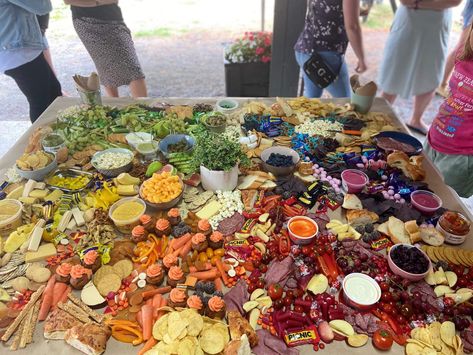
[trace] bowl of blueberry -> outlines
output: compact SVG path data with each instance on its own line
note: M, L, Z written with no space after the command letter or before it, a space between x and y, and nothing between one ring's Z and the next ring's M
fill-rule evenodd
M388 251L388 265L393 273L411 281L418 281L425 278L432 266L429 258L423 251L416 247L408 244L396 244Z
M274 146L264 150L261 154L261 158L263 162L263 166L264 170L273 174L276 176L283 176L292 174L296 168L300 158L297 152L293 149L281 146Z

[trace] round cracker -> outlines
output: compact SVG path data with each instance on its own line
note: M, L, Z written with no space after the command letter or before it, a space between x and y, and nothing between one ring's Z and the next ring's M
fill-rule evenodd
M217 330L210 328L203 331L202 332L199 340L199 344L203 351L211 355L217 354L223 351L225 346L224 340L221 333Z
M115 273L111 265L103 265L94 273L93 277L93 281L96 287L102 277L109 274L113 274Z
M436 262L438 262L438 259L436 255L434 254L433 249L431 246L423 246L422 248L426 253L431 260L431 261Z
M462 249L459 249L459 253L460 257L464 263L464 266L471 266L470 261L467 254L467 251Z
M96 286L99 292L103 297L107 296L109 292L115 292L119 290L121 286L121 277L114 273L110 273L110 274L104 276L100 278Z
M435 247L433 250L434 253L439 261L447 261L446 256L445 258L444 251L445 247Z
M460 264L457 259L454 252L453 248L445 248L444 253L444 254L448 261L456 265Z
M119 261L113 265L113 269L117 275L118 274L123 280L127 277L132 273L133 269L133 263L128 259L124 259Z

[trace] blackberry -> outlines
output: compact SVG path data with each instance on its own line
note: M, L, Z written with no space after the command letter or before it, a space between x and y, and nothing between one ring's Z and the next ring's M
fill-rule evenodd
M198 296L198 297L202 299L204 296L204 292L201 290L196 290L194 294Z
M202 297L201 299L204 307L207 307L208 303L210 299L210 297L206 296Z
M365 233L365 226L363 225L357 225L355 228L355 229L357 232L362 234Z
M198 281L195 286L196 291L204 291L205 284L206 283L202 281Z
M215 286L214 282L210 281L206 282L205 282L203 286L203 290L208 294L213 294L215 291Z
M222 298L223 298L224 294L223 296L223 292L219 291L215 291L214 294L214 296L218 296Z
M370 224L366 224L364 227L366 232L370 233L374 231L374 227L373 224L369 223Z
M190 233L191 231L190 227L182 221L180 223L172 228L172 233L175 238L178 238L182 236L187 233Z
M364 234L362 238L363 242L368 243L368 244L371 243L372 239L372 237L370 233L365 233L367 234Z

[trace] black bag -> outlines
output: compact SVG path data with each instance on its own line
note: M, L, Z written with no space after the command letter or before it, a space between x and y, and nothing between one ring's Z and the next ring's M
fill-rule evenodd
M318 52L314 51L310 58L304 63L303 67L304 71L311 81L320 88L324 89L336 80L340 72L343 60L341 60L337 71L335 73L331 68L320 55Z

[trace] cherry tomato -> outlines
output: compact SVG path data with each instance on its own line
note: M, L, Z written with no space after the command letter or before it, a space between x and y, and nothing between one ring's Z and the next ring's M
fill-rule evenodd
M256 288L260 288L264 289L265 288L265 284L263 279L259 279L256 284Z
M273 303L273 307L278 310L282 308L284 305L283 300L281 299L276 299Z
M286 296L292 298L294 297L294 291L292 290L287 290L286 292Z
M400 311L401 315L407 318L409 318L413 315L414 311L412 306L409 304L407 303L405 303L401 306Z
M381 301L386 302L388 302L392 300L392 295L388 290L387 292L383 292L381 296Z
M250 283L248 286L248 291L250 294L254 291L257 289L255 288L257 288L255 283Z
M295 306L294 309L295 312L300 313L304 313L304 311L303 307L299 306Z
M283 299L283 304L287 307L291 306L293 302L293 298L286 296Z
M298 298L303 296L304 292L305 291L299 288L297 289L296 289L292 292L294 293L294 297Z
M388 303L382 303L381 306L382 309L387 313L391 314L393 311L393 306Z
M389 291L390 287L388 283L384 282L382 282L379 284L381 291L385 292L388 291Z
M259 268L262 273L266 273L268 269L268 266L265 264L261 264L259 267Z
M273 301L281 299L281 298L283 294L283 288L278 284L271 284L268 289L268 294Z
M252 261L254 267L257 268L259 268L261 264L261 261L258 259L254 260L253 259L253 263Z
M382 350L389 350L392 346L393 342L393 338L390 332L386 330L382 329L377 329L373 335L373 344L377 349Z
M315 297L310 294L308 294L304 296L303 300L306 301L313 302L314 298Z

